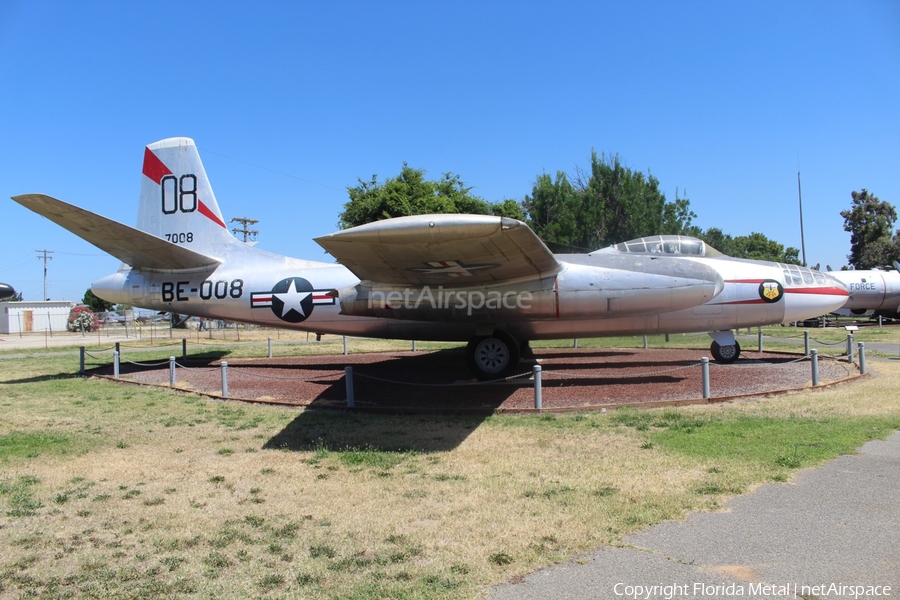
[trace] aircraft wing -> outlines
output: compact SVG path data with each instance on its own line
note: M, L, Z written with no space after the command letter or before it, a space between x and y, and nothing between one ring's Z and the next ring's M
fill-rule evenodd
M59 200L42 194L27 194L13 197L14 201L47 218L136 269L158 270L162 271L203 268L218 265L221 260L205 255Z
M402 217L373 222L314 239L360 279L389 284L461 286L484 285L545 277L557 273L562 266L540 239L523 223L514 219L484 215L447 214Z

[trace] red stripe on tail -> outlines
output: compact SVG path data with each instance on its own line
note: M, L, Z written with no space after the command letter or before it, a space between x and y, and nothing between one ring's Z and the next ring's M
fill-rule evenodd
M142 172L145 175L157 184L159 184L163 176L173 174L160 159L147 147L145 147L145 151Z
M227 229L227 226L222 222L220 218L213 213L202 201L198 201L198 208L199 212L216 223L222 227Z

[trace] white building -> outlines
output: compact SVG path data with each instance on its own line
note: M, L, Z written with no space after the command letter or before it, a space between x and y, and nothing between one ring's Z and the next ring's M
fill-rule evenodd
M66 332L67 320L70 312L75 303L67 301L24 301L20 302L0 302L0 334L12 334L36 332Z

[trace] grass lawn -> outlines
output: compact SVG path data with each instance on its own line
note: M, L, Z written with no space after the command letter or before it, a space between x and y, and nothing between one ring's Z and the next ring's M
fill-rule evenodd
M0 373L0 597L235 598L410 599L477 598L487 586L598 546L619 544L626 533L697 510L716 510L727 496L748 492L761 483L790 480L798 468L813 466L900 428L900 361L869 362L872 376L848 385L740 403L667 409L535 416L385 415L311 411L220 402L174 391L132 387L77 376L77 352L47 354L44 350L2 362ZM352 341L351 349L406 348L408 343ZM238 345L222 351L263 356L266 346ZM278 352L308 352L316 349L307 343L275 346ZM340 337L317 348L342 352ZM696 336L685 343L708 347L708 336ZM669 346L681 346L681 336L670 336Z

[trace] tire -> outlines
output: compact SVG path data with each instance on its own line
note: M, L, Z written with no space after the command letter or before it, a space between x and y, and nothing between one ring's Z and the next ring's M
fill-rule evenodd
M724 364L730 364L734 362L739 358L741 351L739 343L735 341L734 345L720 346L715 340L710 347L710 351L715 361Z
M483 381L503 378L512 373L519 361L519 346L510 335L498 330L492 336L476 337L469 342L466 353L468 366L473 375L478 379Z

